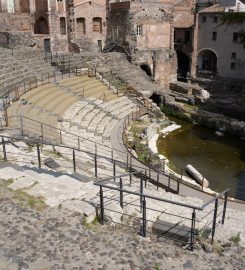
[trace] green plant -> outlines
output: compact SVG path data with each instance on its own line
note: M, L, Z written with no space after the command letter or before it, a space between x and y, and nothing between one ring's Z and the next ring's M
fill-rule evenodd
M88 229L92 229L99 224L99 221L100 217L96 215L90 224L89 222L88 222L86 217L83 218L82 225L86 227Z
M245 13L243 12L225 12L227 13L223 13L221 17L221 25L225 25L226 24L227 26L240 25L244 23L245 21ZM239 37L239 43L243 44L244 48L245 46L245 35L244 31L240 31L239 33L238 31Z
M224 24L230 25L239 24L243 24L241 23L245 22L245 13L243 12L226 12L222 14L220 18L222 26Z
M156 263L155 266L155 270L160 270L161 268L160 267L160 263Z
M14 192L14 198L18 201L19 201L22 206L23 206L26 204L30 207L35 209L39 211L43 211L47 206L43 200L43 198L41 197L35 197L28 194L23 190L19 189L15 191Z
M230 242L231 240L234 244L238 245L241 240L240 233L239 231L238 233L230 238Z
M199 233L199 237L202 239L207 240L209 237L211 233L211 229L209 228L208 228L201 230Z
M183 112L174 110L174 109L167 106L162 105L161 108L162 112L166 113L165 114L174 116L182 120L184 120L190 122L191 122L191 117L185 113Z
M7 187L13 183L14 183L14 180L10 178L11 179L5 180L0 180L0 189L6 188Z

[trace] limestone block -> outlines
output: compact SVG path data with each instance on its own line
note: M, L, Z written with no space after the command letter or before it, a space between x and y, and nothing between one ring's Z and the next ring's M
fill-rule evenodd
M87 202L79 200L71 200L67 201L66 200L63 204L62 202L62 207L66 208L72 211L78 212L84 215L85 218L86 216L86 221L89 223L91 223L94 219L96 215L96 210L95 206Z
M27 177L29 176L26 177L22 177L16 180L15 181L13 184L9 185L10 188L14 190L20 189L24 189L28 188L33 185L35 184L36 180L31 177Z
M3 179L7 180L10 179L15 179L21 177L26 176L25 173L19 171L11 167L5 167L0 169L0 178Z

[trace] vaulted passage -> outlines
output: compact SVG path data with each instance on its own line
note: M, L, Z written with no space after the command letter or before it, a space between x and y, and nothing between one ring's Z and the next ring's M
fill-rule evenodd
M187 74L190 70L190 63L189 58L186 54L182 52L177 50L176 53L177 51L178 67L177 71L178 79L182 80L180 79L186 78Z
M208 50L204 50L200 52L199 51L198 58L198 72L201 73L209 72L216 73L217 71L217 57L215 53L211 50L210 50L206 49Z
M141 64L140 66L143 71L145 71L146 74L150 77L152 77L152 74L150 66L147 64Z

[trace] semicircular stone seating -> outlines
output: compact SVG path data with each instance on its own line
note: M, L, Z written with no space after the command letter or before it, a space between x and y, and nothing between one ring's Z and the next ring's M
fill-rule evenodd
M101 143L97 146L99 151L99 152L107 156L111 154L111 150L107 147L111 147L110 140L111 133L113 128L119 121L129 114L138 110L138 104L133 100L125 96L123 96L110 101L106 102L92 98L79 101L68 109L65 113L62 120L59 124L60 128L65 130L73 134L77 134L81 136L86 139L96 142ZM94 143L85 140L80 142L80 148L89 150L94 152ZM105 147L101 146L102 143Z
M85 139L91 140L80 140L80 149L85 149L94 152L95 144L94 142L98 142L98 154L108 155L111 150L107 147L111 147L110 142L110 136L114 125L121 119L132 112L137 110L138 106L138 102L125 96L121 96L115 93L111 90L97 78L84 75L70 78L44 85L25 93L15 102L8 108L8 115L10 118L9 125L15 125L15 121L10 117L21 115L27 117L51 126L60 128L75 135L78 135ZM46 133L50 141L59 142L60 138L58 132L51 132L49 128L43 125L43 133ZM77 146L77 140L73 141L71 139L72 135L68 135L62 140L64 144L75 147ZM31 134L37 128L40 133L40 125L36 127L33 125L25 125L25 132Z

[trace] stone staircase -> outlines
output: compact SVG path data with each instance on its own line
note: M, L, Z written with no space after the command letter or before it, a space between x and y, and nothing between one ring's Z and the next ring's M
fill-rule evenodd
M20 191L43 200L49 207L58 207L81 213L89 224L95 219L96 211L100 205L99 188L93 185L100 179L95 179L89 171L83 171L84 175L80 174L79 178L68 170L59 171L55 171L43 165L42 169L37 169L35 166L36 153L28 148L30 147L23 142L12 141L12 143L7 145L8 153L13 152L7 156L13 161L10 163L1 163L0 170L0 181L6 181L8 188L16 192ZM177 206L176 204L160 202L146 198L147 212L147 223L148 233L152 230L172 237L177 236L179 240L187 240L190 231L192 210L184 207ZM123 209L120 205L119 200L119 192L116 190L104 188L104 196L105 220L108 222L124 224L128 226L138 224L142 217L142 213L140 209L140 199L138 195L124 193L123 200ZM238 231L244 236L244 212L227 209L225 225L219 227L217 234L217 239L228 239L234 235ZM203 201L198 198L180 196L165 191L161 189L157 190L153 184L148 183L144 188L144 194L161 198L180 203L198 205L202 205ZM196 212L196 229L201 230L209 221L208 213L213 210L213 205L209 205L203 212ZM138 193L140 190L140 182L138 178L133 175L131 185L129 176L123 176L123 189ZM104 168L99 171L105 173L100 177L107 177L112 174L111 168L104 163ZM42 159L51 154L51 149L44 145L42 151ZM116 188L120 188L119 181L107 180L106 184ZM118 168L117 175L121 175L122 171ZM57 162L62 163L62 159L60 156ZM62 150L57 146L56 151Z

